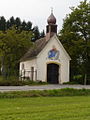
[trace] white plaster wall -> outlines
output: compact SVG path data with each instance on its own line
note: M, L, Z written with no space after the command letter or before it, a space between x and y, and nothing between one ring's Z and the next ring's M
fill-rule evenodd
M20 62L20 72L22 69L22 64L24 64L24 70L27 71L31 71L31 67L34 67L34 71L38 70L37 69L37 64L36 59L33 59L31 60ZM25 75L25 77L31 76L31 73L30 72L26 72ZM34 74L34 81L36 79ZM35 72L34 73L35 75Z
M61 84L69 81L69 62L65 60L63 62L62 60L61 69Z
M61 84L65 82L68 82L69 80L69 59L58 42L55 38L53 40L52 38L49 42L37 57L37 68L38 70L37 75L37 79L43 81L47 81L47 63L51 63L49 62L53 63L52 62L56 63L60 65L59 74L60 74L59 79L59 83L61 83ZM60 53L59 58L58 60L52 60L48 59L48 53L52 48L53 44L55 46L57 50L59 50Z

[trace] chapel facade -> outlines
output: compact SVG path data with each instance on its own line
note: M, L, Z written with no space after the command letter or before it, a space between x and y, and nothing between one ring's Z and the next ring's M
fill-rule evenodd
M66 82L69 82L69 78L70 74L69 70L70 66L70 61L71 59L69 55L64 48L57 36L57 28L56 19L52 11L51 14L48 18L47 21L48 25L46 27L46 35L45 37L40 39L35 42L32 48L30 48L28 52L21 58L20 63L20 77L26 79L28 79L27 78L34 81L38 81L47 82L51 84L62 84Z

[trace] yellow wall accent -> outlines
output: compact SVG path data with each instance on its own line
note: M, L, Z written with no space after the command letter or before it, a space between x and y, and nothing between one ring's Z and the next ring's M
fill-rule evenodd
M51 64L54 63L52 64L62 65L58 62L54 61L50 61L45 64Z

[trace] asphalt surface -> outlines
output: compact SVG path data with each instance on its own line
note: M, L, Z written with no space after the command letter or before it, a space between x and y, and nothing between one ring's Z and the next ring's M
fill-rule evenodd
M81 89L85 88L83 89L90 89L90 85L41 85L39 86L0 86L0 92L4 92L13 91L23 91L36 90L47 90L56 89L69 88Z

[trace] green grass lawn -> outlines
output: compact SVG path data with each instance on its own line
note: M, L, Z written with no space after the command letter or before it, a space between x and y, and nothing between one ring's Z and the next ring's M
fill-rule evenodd
M8 98L4 98L0 99L0 120L90 120L90 96L74 96L72 97L39 97L21 98L14 98L10 99Z

